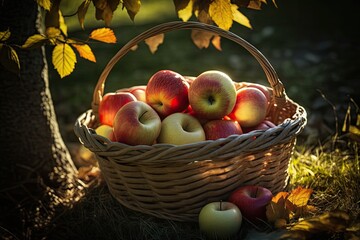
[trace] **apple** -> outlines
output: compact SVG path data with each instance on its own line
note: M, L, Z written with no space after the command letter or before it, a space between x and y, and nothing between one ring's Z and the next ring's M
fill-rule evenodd
M243 186L232 192L228 200L230 202L235 204L240 210L244 218L249 221L253 223L259 223L266 220L266 207L271 201L273 196L272 192L268 189L260 186L250 185L246 185L248 186Z
M256 130L266 130L270 128L272 128L276 126L275 124L268 120L264 120L264 121L257 125L253 127L243 128L243 132L246 133Z
M212 202L205 205L201 210L199 214L199 226L200 230L210 237L217 239L222 238L228 238L233 236L239 232L242 222L242 214L238 207L234 204L230 202Z
M222 120L211 120L204 124L203 127L206 137L207 140L215 140L221 138L225 138L231 135L238 134L238 135L242 134L242 130L238 122L233 120L226 120L220 119Z
M136 86L129 88L129 90L128 91L134 95L138 101L141 101L146 102L146 85L139 85L141 86Z
M145 93L146 93L146 102L155 109L162 119L171 114L177 112L182 112L188 107L189 103L188 96L189 84L185 78L181 75L173 71L169 70L162 70L155 73L148 81Z
M236 102L234 107L229 115L231 119L238 121L241 127L252 127L257 125L261 123L265 118L267 113L267 109L268 103L266 96L258 89L253 87L246 87L238 90L236 94Z
M161 120L157 113L151 106L144 102L140 101L134 101L126 104L119 110L115 116L113 130L114 128L114 134L116 141L124 143L130 145L152 145L156 139L159 135L161 128Z
M134 101L138 101L137 100L134 95L128 92L117 92L113 93L109 93L105 94L99 104L98 112L99 116L99 122L104 125L105 124L106 125L113 126L113 124L114 118L118 110L127 103Z
M212 70L201 73L191 84L189 90L189 102L193 110L199 118L214 119L220 119L222 118L231 112L235 104L236 96L236 92L235 85L231 78L226 74L220 71L215 70Z
M162 120L161 127L161 131L157 140L157 143L164 143L178 145L193 143L206 140L205 133L199 121L194 117L186 113L173 113Z
M255 83L247 83L246 86L249 87L253 87L258 89L264 94L268 101L268 103L269 105L271 101L271 97L272 95L269 89L263 85Z
M105 125L102 125L98 126L95 130L95 131L97 134L107 138L112 141L116 140L115 139L113 129L111 126Z

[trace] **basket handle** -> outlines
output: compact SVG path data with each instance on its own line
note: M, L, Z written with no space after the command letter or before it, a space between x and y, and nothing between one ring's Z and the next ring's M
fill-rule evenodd
M262 68L273 91L274 107L280 108L286 104L286 97L285 90L282 83L278 77L274 69L270 63L261 52L245 40L233 33L222 29L213 25L197 22L188 21L188 22L174 21L158 25L143 32L131 40L118 51L108 63L101 74L99 78L93 94L92 109L96 117L98 116L98 107L104 93L104 85L107 77L114 66L121 58L131 50L131 48L147 38L152 37L159 34L182 29L194 29L212 32L230 40L240 45L244 48L258 61Z

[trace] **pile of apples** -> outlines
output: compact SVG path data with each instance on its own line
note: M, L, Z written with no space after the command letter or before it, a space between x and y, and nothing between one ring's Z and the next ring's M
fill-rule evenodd
M177 145L193 143L208 140L214 140L236 134L239 135L254 130L260 130L275 127L274 123L265 119L269 109L271 94L269 89L259 84L251 83L236 84L228 75L223 72L215 70L206 71L195 77L187 77L170 70L160 70L151 77L146 85L132 87L105 94L99 104L98 112L100 125L96 130L97 134L107 137L111 140L131 145L151 145L157 143L163 143Z

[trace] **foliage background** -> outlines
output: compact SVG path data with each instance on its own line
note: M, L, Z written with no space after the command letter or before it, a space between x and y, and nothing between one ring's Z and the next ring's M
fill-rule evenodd
M247 40L261 51L273 65L285 87L288 96L306 108L309 114L309 125L316 125L318 135L325 135L335 131L335 119L330 104L320 95L321 91L330 102L336 106L340 124L344 116L350 97L358 103L360 71L356 63L359 55L357 24L360 19L354 7L355 1L345 1L340 4L336 1L294 1L277 0L278 9L271 4L264 5L261 11L246 9L240 9L250 20L253 27L252 30L235 23L230 30ZM136 85L145 84L152 74L161 69L171 69L185 75L195 76L203 71L216 68L226 72L237 81L257 82L268 85L262 70L252 56L238 46L227 40L222 40L222 52L211 46L207 49L197 49L190 39L190 31L182 31L167 33L164 42L155 54L150 53L146 45L142 43L137 50L128 54L115 66L107 80L105 92ZM167 0L153 1L144 0L134 23L130 20L125 10L117 9L111 25L119 41L115 44L93 43L91 47L97 59L96 64L79 58L74 73L61 80L49 60L50 85L58 118L65 141L76 142L72 129L75 120L83 112L90 108L92 93L98 77L111 57L128 41L138 34L154 25L168 21L178 20L173 3ZM94 20L92 5L85 20L85 31L81 30L76 16L65 19L72 36L84 39L95 26L103 26L103 22ZM62 1L67 4L63 6L64 15L72 13L78 4L74 1Z

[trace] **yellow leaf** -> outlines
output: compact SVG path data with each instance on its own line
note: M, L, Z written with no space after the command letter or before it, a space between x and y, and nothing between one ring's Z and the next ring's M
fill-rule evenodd
M10 38L11 33L9 29L5 30L7 31L0 32L0 41L3 42Z
M95 40L107 43L116 43L117 40L115 35L113 31L114 30L112 30L108 28L98 28L100 29L93 30L90 35L90 38Z
M181 19L185 22L186 22L191 18L193 10L193 0L188 0L188 2L186 6L182 7L179 6L181 6L180 4L184 1L174 1L174 2L178 16Z
M76 61L76 57L75 53L71 47L70 45L61 43L56 45L53 51L52 56L52 62L54 66L54 67L58 72L61 78L62 78L69 75L73 70L75 66Z
M53 27L47 27L45 32L47 37L50 38L55 38L60 36L61 34L61 33L60 29Z
M151 53L155 53L157 50L159 45L163 43L164 38L164 34L162 33L163 34L159 34L149 38L145 39L145 43L148 45L151 52Z
M50 11L51 5L51 0L37 0L38 5L45 9L45 10Z
M239 11L238 10L238 6L234 4L232 4L231 7L233 19L235 21L242 25L243 25L251 29L252 29L252 27L248 18Z
M29 48L38 47L40 46L48 40L46 36L39 34L35 34L31 36L25 41L25 42L22 46L22 48Z
M299 187L295 189L291 191L291 192L287 199L293 204L297 206L298 207L306 206L311 194L314 192L312 191L314 190L305 188Z
M16 74L18 74L20 70L20 64L18 56L16 52L11 46L4 44L2 44L2 46L0 50L0 63L8 70Z
M83 1L81 5L78 8L78 9L77 13L79 22L82 29L84 29L84 24L85 16L87 12L89 6L91 2L90 0L86 0L84 1Z
M128 14L132 21L134 21L135 15L139 12L141 5L141 1L139 0L123 0L123 5L126 9L128 13Z
M59 27L62 32L66 37L67 35L67 26L65 22L64 18L60 10L59 11Z
M89 45L85 44L72 44L72 45L78 52L80 56L81 57L90 61L95 62L96 62L96 60L95 56L92 51Z
M212 41L211 41L213 46L218 50L220 51L222 50L221 45L221 37L219 35L215 35L212 39Z
M229 30L231 26L233 21L232 18L232 13L230 0L215 0L210 3L209 10L209 14L213 21L221 28L225 30Z

